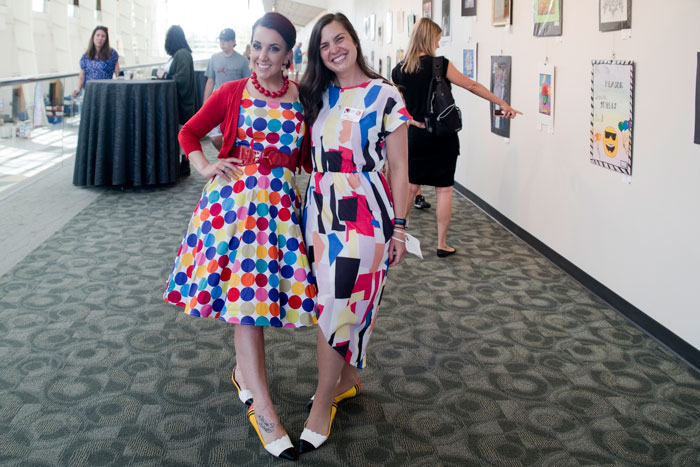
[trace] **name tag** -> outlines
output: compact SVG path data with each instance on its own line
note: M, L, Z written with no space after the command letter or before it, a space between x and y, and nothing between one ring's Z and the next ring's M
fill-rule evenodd
M354 122L359 122L362 116L363 111L360 109L345 107L342 112L341 120L348 120Z

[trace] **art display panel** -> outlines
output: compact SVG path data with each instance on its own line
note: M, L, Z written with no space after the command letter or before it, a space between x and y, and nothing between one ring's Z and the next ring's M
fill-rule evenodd
M451 25L450 10L450 0L442 0L442 13L441 17L442 37L445 38L449 38L451 35L451 28L450 23Z
M476 82L478 77L477 70L477 58L478 44L473 42L469 42L463 50L463 74Z
M634 61L594 61L592 63L590 160L593 164L631 176L632 164L633 105L634 101Z
M599 0L599 31L612 31L632 28L631 27L631 0Z
M432 19L433 4L433 0L422 0L422 17Z
M476 16L476 0L461 0L461 16Z
M551 132L553 131L555 94L555 70L553 65L549 64L544 64L539 67L538 78L538 106L537 121L538 129L546 128Z
M534 4L534 28L533 35L541 37L546 36L558 36L562 35L562 0L533 0Z
M490 91L510 105L511 81L511 65L512 61L510 56L491 56L491 72ZM496 134L508 138L510 137L510 119L505 118L495 115L495 112L502 109L498 105L491 103L490 106L491 131Z
M511 7L512 5L511 0L492 0L492 25L497 26L503 26L511 24Z

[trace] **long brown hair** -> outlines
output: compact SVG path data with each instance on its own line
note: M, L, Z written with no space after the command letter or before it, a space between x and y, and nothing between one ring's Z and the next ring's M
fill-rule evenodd
M98 25L93 31L91 35L88 47L86 53L87 58L91 60L95 59L97 57L99 60L106 61L110 59L112 50L110 46L108 28L105 26L100 26ZM98 52L94 44L94 36L99 29L104 32L106 36L105 42L102 47Z
M313 125L321 109L323 95L336 75L324 65L321 57L320 46L322 29L333 21L338 22L349 34L357 49L357 55L356 62L361 71L367 76L373 79L384 79L368 67L363 56L358 35L347 17L341 13L330 13L321 17L313 27L309 41L307 54L308 60L306 71L299 86L300 100L304 108L306 125Z
M427 18L422 18L414 29L410 39L408 49L401 68L403 72L408 74L417 72L421 68L420 61L420 56L425 55L434 56L435 50L434 51L435 42L442 32L441 27L431 20Z

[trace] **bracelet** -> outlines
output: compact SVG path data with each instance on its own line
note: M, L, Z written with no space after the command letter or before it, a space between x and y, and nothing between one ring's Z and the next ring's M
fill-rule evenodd
M405 240L403 240L393 236L391 237L394 241L395 240L399 242L404 243L407 241Z
M394 226L397 227L401 227L405 229L407 225L407 222L405 218L395 218L394 221Z

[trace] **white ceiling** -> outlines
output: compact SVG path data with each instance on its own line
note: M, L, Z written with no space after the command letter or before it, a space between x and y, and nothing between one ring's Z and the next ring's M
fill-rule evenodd
M327 10L327 0L263 0L263 5L266 12L275 11L286 16L298 28L302 28L306 26L318 16Z

